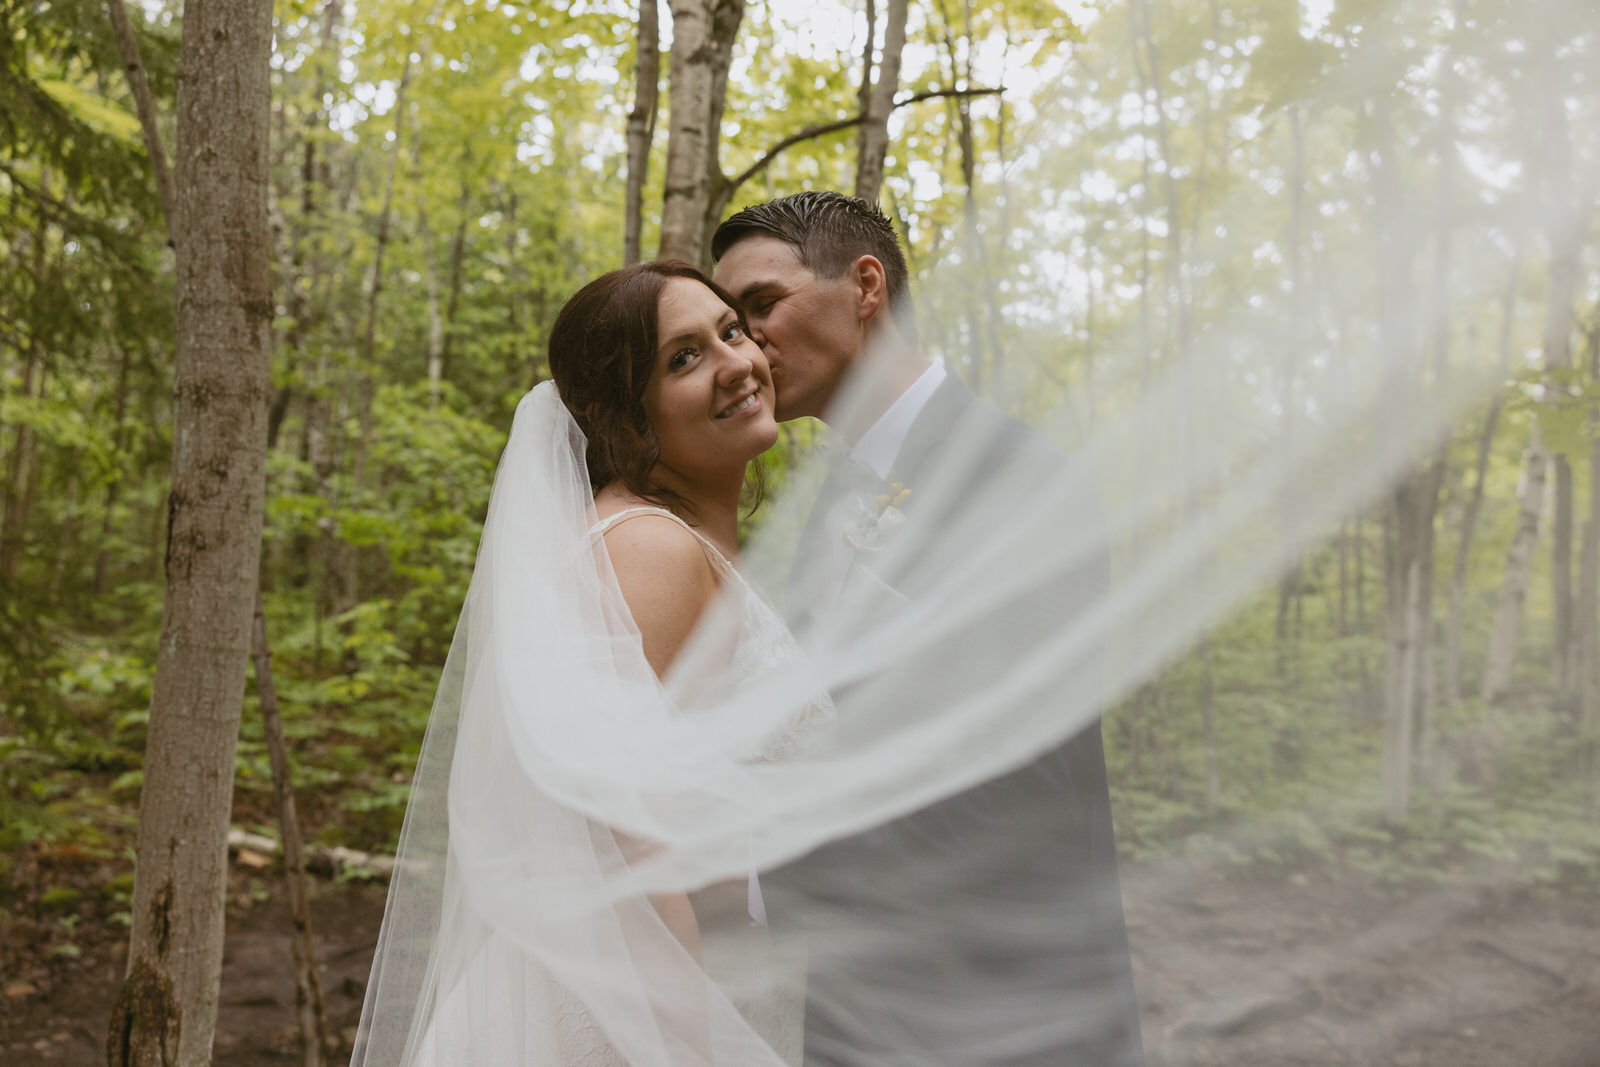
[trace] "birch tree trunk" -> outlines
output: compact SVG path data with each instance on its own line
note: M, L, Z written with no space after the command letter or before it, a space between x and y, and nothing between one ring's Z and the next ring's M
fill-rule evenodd
M859 98L862 121L858 128L856 177L854 196L876 204L883 179L888 143L888 122L899 83L908 14L908 0L888 0L881 56L874 75L873 53L875 37L873 1L868 0L868 35L864 52L863 77Z
M625 234L624 265L633 264L641 260L642 201L659 100L659 74L660 62L659 17L657 0L639 0L635 100L628 119L626 132L627 160L625 203Z
M1384 688L1383 790L1386 816L1392 823L1404 818L1408 810L1420 675L1425 658L1426 628L1431 626L1431 583L1423 573L1432 557L1431 542L1443 465L1437 458L1405 476L1391 493L1384 558L1386 606L1387 665ZM1380 310L1380 344L1389 360L1407 359L1416 350L1417 336L1411 310L1414 306L1411 266L1415 242L1399 176L1396 140L1388 100L1380 97L1372 107L1378 194L1375 202ZM1401 421L1411 416L1403 396L1422 397L1419 379L1394 392L1388 418Z
M733 44L743 12L744 0L671 0L673 36L669 90L669 131L659 255L709 267L706 224L723 179L719 165L720 123Z
M177 106L176 341L172 475L166 559L167 582L144 765L128 972L111 1016L106 1055L112 1067L210 1064L218 1005L234 756L246 674L264 508L266 424L272 311L267 205L272 9L267 0L189 0L185 5Z
M1505 692L1510 682L1523 606L1526 598L1545 490L1546 454L1535 430L1527 455L1526 466L1518 488L1519 510L1518 524L1509 549L1504 578L1500 589L1486 653L1481 695L1484 702L1492 702Z

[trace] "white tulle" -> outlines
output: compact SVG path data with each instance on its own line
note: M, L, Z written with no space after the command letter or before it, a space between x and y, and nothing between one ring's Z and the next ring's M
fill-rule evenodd
M950 407L897 477L911 493L899 518L858 539L844 584L824 598L806 584L818 500L838 488L821 453L805 457L759 514L739 573L725 569L722 593L663 682L653 676L597 536L580 435L549 384L524 397L497 476L481 547L418 767L353 1065L763 1065L808 1062L999 1064L1043 1062L1078 1036L1127 1026L1115 865L1075 875L1066 856L1037 866L1078 812L1071 776L1056 790L1048 760L1096 733L1099 719L1343 515L1373 498L1428 449L1487 383L1487 368L1431 376L1422 346L1355 330L1299 373L1289 420L1277 373L1286 329L1244 310L1189 337L1188 355L1163 367L1102 372L1094 422L1075 417L1079 399L1053 383L1050 345L1006 352L1011 408L1033 412L1029 426L972 397ZM1449 324L1428 319L1499 291L1499 266L1480 255L1454 266L1449 300L1411 314L1406 335L1421 339ZM659 919L651 897L690 893L704 938L698 962ZM869 423L870 357L828 418L846 440ZM1052 973L1008 975L1003 998L983 995L992 971L1029 958L1055 962ZM1369 250L1332 256L1329 274L1370 275ZM1090 902L1115 914L1111 923L1075 923L1077 902ZM1548 206L1501 205L1530 230ZM1075 880L1066 895L1037 892L1060 872ZM1042 766L1046 787L1014 776Z

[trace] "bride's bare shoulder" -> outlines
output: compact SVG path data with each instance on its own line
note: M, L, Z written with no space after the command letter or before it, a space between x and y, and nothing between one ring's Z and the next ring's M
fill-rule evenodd
M659 674L664 671L716 590L717 576L699 539L671 515L647 511L616 523L602 535L617 584L642 636L646 657ZM623 505L596 497L596 513L601 520L632 507L648 506L644 501Z

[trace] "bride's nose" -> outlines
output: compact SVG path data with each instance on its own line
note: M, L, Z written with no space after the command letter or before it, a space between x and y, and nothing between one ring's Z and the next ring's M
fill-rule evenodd
M724 344L720 345L717 378L719 384L726 386L736 385L744 381L753 374L753 357L744 350L748 346Z

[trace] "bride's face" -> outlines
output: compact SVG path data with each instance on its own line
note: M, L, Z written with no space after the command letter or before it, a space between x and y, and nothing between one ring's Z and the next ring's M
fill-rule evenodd
M661 465L691 476L742 466L775 443L779 431L774 417L775 399L770 369L760 347L747 337L737 313L701 282L673 277L660 292L657 315L657 352L642 402L659 444Z

